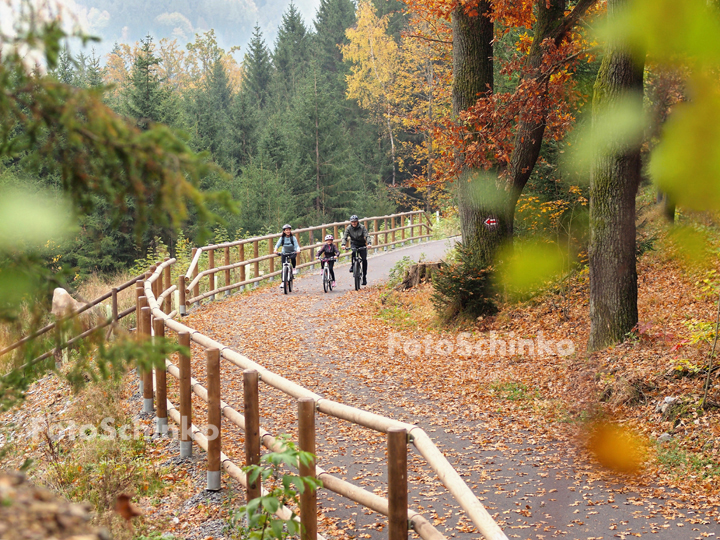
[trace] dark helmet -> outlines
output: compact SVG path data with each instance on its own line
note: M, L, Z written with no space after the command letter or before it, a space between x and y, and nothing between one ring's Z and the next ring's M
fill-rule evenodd
M357 215L352 215L350 218L351 223L353 221L358 221L359 219Z
M292 229L291 225L289 224L285 224L284 226L283 224L282 230L284 231L286 229Z

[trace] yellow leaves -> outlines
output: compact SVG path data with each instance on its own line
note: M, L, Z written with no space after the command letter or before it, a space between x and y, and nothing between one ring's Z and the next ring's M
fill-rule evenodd
M625 474L635 474L639 472L647 450L647 443L632 431L616 424L602 422L592 426L590 436L588 440L588 449L603 467L615 472Z
M504 248L499 255L499 261L500 270L498 274L501 283L508 292L523 295L539 287L545 282L556 277L563 270L563 258L556 245L536 242L526 242Z

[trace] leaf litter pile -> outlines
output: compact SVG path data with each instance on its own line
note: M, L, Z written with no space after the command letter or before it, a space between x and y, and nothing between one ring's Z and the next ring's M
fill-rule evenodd
M707 362L708 344L697 338L702 322L714 320L713 298L704 296L682 266L658 253L649 253L639 262L640 326L626 343L590 356L584 353L588 330L587 277L581 273L561 294L549 292L526 303L504 306L499 315L448 329L436 324L427 285L400 294L375 287L356 292L343 287L327 296L307 280L299 280L297 291L287 297L271 287L196 308L183 322L281 375L325 397L406 422L419 424L431 437L510 538L705 538L720 535L718 490L720 438L719 409L699 407ZM317 416L317 462L329 472L377 494L386 495L386 456L384 435L321 415ZM205 522L227 519L229 509L244 503L242 488L224 474L225 504L187 506L187 496L202 489L204 455L195 447L195 460L170 467L178 479L159 505L139 496L139 505L166 531L182 537ZM476 530L421 457L409 446L410 505L450 538L478 538ZM330 538L381 538L387 534L386 519L324 489L319 503L320 531ZM288 433L296 440L296 405L292 399L261 383L261 425L273 434ZM243 400L241 369L222 362L222 399L241 412ZM572 355L549 354L512 351L511 343L536 339L540 333L548 344L570 339L576 350ZM223 451L240 466L244 457L242 432L227 421L223 422ZM485 338L505 341L505 354L490 354L486 345L468 355L456 350L460 333L473 346ZM153 458L160 464L177 455L176 441L153 441ZM193 345L193 376L205 384L205 352ZM194 423L205 423L204 403L194 397ZM169 398L177 404L177 384L169 377ZM720 401L716 385L711 388L710 400Z

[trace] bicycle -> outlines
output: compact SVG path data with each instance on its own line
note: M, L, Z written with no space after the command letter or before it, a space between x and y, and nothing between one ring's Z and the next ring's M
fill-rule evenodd
M324 263L322 270L323 288L325 293L332 291L332 281L330 273L329 265L327 263L330 261L336 261L337 259L335 256L330 258L317 258L322 263Z
M290 257L298 252L293 252L291 253L276 253L276 255L284 258L282 265L281 275L283 286L284 295L292 292L293 274L293 269Z
M353 275L354 279L355 290L360 290L361 285L363 278L362 263L362 259L357 255L357 251L362 250L367 251L367 246L362 246L360 247L351 247L352 252L351 265Z

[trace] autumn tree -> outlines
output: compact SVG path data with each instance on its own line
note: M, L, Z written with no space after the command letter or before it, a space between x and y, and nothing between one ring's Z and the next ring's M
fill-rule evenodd
M356 25L346 31L348 43L342 47L344 59L352 63L351 72L347 78L347 94L348 98L357 100L362 107L370 111L375 118L385 124L386 132L390 142L392 169L392 187L396 186L396 152L394 130L398 114L394 110L397 100L394 96L396 83L395 79L398 72L399 53L397 44L387 33L388 17L378 18L373 5L369 0L363 0L358 4Z

